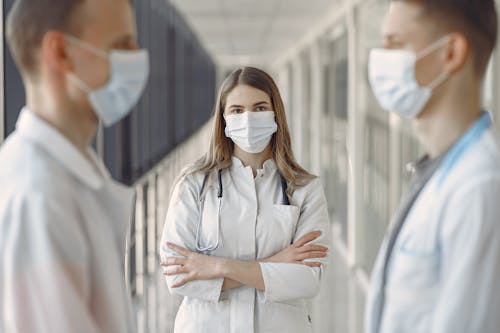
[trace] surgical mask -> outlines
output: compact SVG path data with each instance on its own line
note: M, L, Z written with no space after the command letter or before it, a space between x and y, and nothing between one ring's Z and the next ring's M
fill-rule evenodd
M449 40L448 36L440 39L419 53L403 50L373 49L370 54L369 61L369 78L372 89L381 106L385 109L399 114L407 118L415 118L421 113L431 98L433 90L449 78L449 73L443 73L427 86L423 87L419 85L416 79L415 69L417 61L429 55L433 52L442 47Z
M272 111L264 111L254 112L249 111L239 114L225 115L226 126L225 131L226 137L231 138L234 143L243 150L249 153L259 153L265 150L269 144L273 135L277 130L277 125L275 121L275 113Z
M75 82L80 88L88 94L88 98L96 113L105 126L110 126L118 122L131 112L132 108L137 104L144 90L149 74L149 55L147 50L130 51L120 50L114 50L108 53L90 44L68 35L67 37L69 41L94 54L108 60L110 64L110 77L107 83L99 89L95 90L91 89L87 84L73 73L69 74L69 78Z

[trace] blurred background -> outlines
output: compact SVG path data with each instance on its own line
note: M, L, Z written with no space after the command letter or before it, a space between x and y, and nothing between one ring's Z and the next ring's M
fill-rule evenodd
M366 67L369 48L381 46L380 26L388 6L385 0L135 0L140 45L151 51L152 71L147 91L137 108L130 116L112 128L99 130L95 145L114 177L137 188L137 199L127 252L127 279L134 301L139 332L171 332L179 299L170 296L159 270L158 249L172 183L182 167L199 157L204 151L208 141L216 89L227 74L238 66L251 65L267 70L276 79L284 99L295 153L300 163L323 179L329 205L333 243L332 263L327 268L321 295L312 301L314 332L362 332L363 309L371 270L387 225L409 180L406 164L416 159L422 152L408 123L380 109L368 85ZM13 129L24 98L22 84L5 44L1 46L0 74L0 144ZM497 51L491 62L485 86L484 106L495 115L500 115L499 93L500 87L500 57ZM4 0L1 8L3 21L14 0Z

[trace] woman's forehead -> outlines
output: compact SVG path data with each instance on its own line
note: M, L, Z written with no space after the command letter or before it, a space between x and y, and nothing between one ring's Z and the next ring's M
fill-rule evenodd
M261 90L251 86L242 84L237 86L227 95L226 102L226 106L236 105L245 106L252 106L257 103L264 102L271 103L271 97L265 92Z

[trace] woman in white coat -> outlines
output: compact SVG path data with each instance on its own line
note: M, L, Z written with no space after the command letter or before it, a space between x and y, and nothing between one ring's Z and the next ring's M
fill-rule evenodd
M219 94L215 110L214 128L208 152L196 163L183 171L173 191L163 233L161 253L162 264L170 293L185 296L175 320L175 332L184 333L215 332L219 333L272 332L302 333L311 331L311 317L305 301L319 292L323 264L327 255L327 236L328 218L327 207L321 182L297 164L293 156L283 103L276 85L270 76L261 70L246 67L235 71L225 80Z

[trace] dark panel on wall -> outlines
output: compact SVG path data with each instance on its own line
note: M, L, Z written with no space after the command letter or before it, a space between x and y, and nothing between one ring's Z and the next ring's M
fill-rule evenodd
M15 129L15 125L20 111L25 103L25 96L24 87L19 73L16 67L6 43L6 37L3 38L4 48L4 108L5 112L4 116L5 122L5 136L9 134ZM7 13L14 2L14 0L3 0L3 14ZM3 22L5 25L5 16Z

